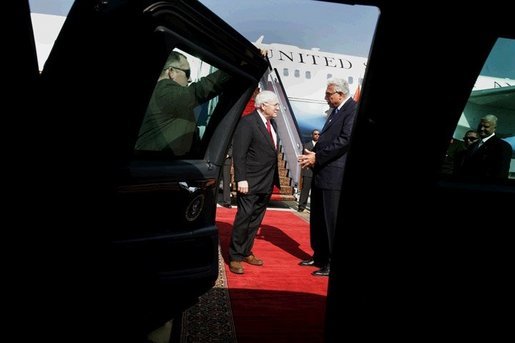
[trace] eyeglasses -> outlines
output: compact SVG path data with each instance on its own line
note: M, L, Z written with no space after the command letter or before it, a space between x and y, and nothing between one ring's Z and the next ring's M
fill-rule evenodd
M339 93L336 91L334 92L327 92L325 93L325 97L329 97L336 93Z
M462 139L467 140L474 141L480 138L477 137L465 137Z
M165 68L167 69L171 68L179 70L184 72L186 77L187 77L188 81L190 79L190 75L191 71L190 69L183 69L178 67L172 66L167 67L169 68Z

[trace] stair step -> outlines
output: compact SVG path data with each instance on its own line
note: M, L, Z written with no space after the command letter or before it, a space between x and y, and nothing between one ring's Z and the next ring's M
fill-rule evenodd
M271 201L296 201L296 199L293 195L281 194L272 194L271 199Z

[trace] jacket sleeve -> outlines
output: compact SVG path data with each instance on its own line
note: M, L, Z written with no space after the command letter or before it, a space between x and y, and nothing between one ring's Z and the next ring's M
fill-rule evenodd
M232 151L234 171L234 177L236 182L247 180L246 159L247 153L252 140L253 131L250 126L250 122L243 117L240 121L235 132L233 139Z

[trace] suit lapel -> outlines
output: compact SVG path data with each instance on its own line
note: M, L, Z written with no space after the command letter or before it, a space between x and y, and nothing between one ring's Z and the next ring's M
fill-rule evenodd
M261 117L257 111L255 111L255 115L254 116L256 125L258 129L263 137L263 139L267 141L269 144L271 148L276 149L274 145L274 143L270 137L265 125L262 120ZM272 125L277 135L276 124L275 122L272 118L271 122L271 126Z
M352 98L349 98L340 109L331 119L331 121L329 121L329 117L326 119L328 120L325 124L321 132L319 133L323 133L323 132L328 130L334 123L345 116L348 108L353 100ZM332 110L331 108L329 113L332 113L333 109Z

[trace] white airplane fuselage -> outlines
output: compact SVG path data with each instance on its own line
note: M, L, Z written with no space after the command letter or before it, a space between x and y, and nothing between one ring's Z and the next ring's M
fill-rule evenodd
M254 43L258 48L266 50L272 67L277 70L285 89L286 93L291 104L303 138L309 140L311 130L315 128L320 129L324 124L326 112L329 108L324 98L327 80L334 77L348 80L351 96L355 96L357 91L361 89L368 58L321 51L317 48L309 49L304 49L291 45L274 43L268 44L263 43L263 35ZM503 136L513 131L513 112L509 110L496 111L486 107L476 113L467 113L467 118L463 115L458 124L455 136L460 138L466 129L475 128L481 116L490 113L498 115L503 124L498 129ZM506 78L499 78L479 75L472 92L515 86L515 80ZM402 88L402 82L397 86ZM481 113L486 110L488 113Z
M298 47L290 45L273 43L269 44L259 43L255 43L259 48L267 50L268 57L273 68L277 69L282 82L290 99L319 103L325 103L324 96L327 80L334 77L346 79L349 83L351 94L354 94L359 85L361 85L366 67L366 58L320 51L319 49L302 49Z

